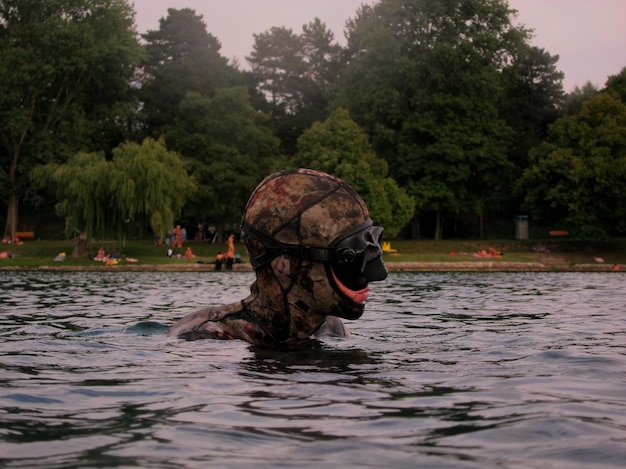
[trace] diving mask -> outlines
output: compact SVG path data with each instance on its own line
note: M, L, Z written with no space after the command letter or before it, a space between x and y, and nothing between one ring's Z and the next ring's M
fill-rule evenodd
M382 259L382 252L380 241L383 231L382 227L373 225L372 220L368 218L363 224L345 233L331 242L328 249L335 251L331 264L332 271L340 282L352 290L359 290L365 287L369 282L383 280L387 277L388 271Z

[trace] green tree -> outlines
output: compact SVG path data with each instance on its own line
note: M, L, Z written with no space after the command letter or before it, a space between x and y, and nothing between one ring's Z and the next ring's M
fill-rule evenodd
M188 197L192 194L195 186L193 180L189 178L179 155L166 149L163 143L147 138L141 145L131 142L122 144L113 151L113 159L109 162L103 153L76 152L66 163L51 163L37 167L32 173L33 182L54 189L58 201L57 212L66 219L67 233L81 233L76 239L74 255L80 258L84 253L86 240L94 235L103 238L112 235L119 235L127 223L147 221L154 232L163 238L166 232L173 224Z
M283 27L272 27L269 31L254 35L253 50L247 60L251 65L254 76L259 80L258 88L273 106L283 105L289 112L297 109L299 102L298 91L300 87L296 83L300 81L306 70L306 66L303 56L303 50L300 37L291 29Z
M166 137L169 147L181 153L186 159L190 172L198 183L198 190L194 198L185 209L185 213L199 221L213 220L218 223L231 222L240 218L250 193L261 180L272 168L278 146L278 142L267 125L267 116L256 111L251 105L247 91L243 88L218 89L212 98L190 92L181 103L179 113L173 124L166 129Z
M187 8L178 10L169 8L167 17L160 20L160 29L152 30L143 35L147 56L142 69L143 73L139 95L144 107L149 133L159 135L165 125L170 124L176 117L180 104L188 92L194 92L211 97L218 88L244 85L244 76L220 54L221 44L218 39L207 31L202 15L197 15L194 10Z
M544 50L536 47L521 45L514 53L514 59L502 72L503 87L498 104L499 113L511 129L509 142L507 143L509 159L513 165L513 178L517 179L528 165L528 154L531 149L543 141L547 135L548 128L560 115L564 94L562 85L563 73L556 68L559 56L552 56Z
M272 129L281 140L283 153L291 155L295 152L297 137L314 122L325 119L327 115L329 85L335 80L340 64L341 48L334 40L334 35L318 17L313 22L303 25L301 34L296 34L290 29L282 27L274 27L266 32L254 35L255 40L251 54L247 59L252 69L251 75L256 88L265 96Z
M334 33L318 18L315 19L302 27L302 32L300 36L303 49L303 58L307 66L306 74L310 79L314 83L323 89L335 81L342 63L341 60L342 48L335 42Z
M579 113L585 101L586 101L599 92L598 88L588 81L582 88L577 86L576 86L574 90L565 96L562 109L563 116L571 116Z
M345 106L371 137L375 150L388 161L392 177L417 200L417 213L435 213L435 239L442 236L440 221L443 213L472 213L481 217L501 209L509 199L512 167L508 158L507 142L511 141L511 130L500 113L499 100L503 90L502 71L521 54L519 50L526 47L529 32L510 23L514 12L504 0L383 0L372 6L362 6L348 26L348 63L337 83L338 103ZM412 232L417 235L417 217Z
M596 94L585 102L578 114L561 118L551 128L547 140L531 152L532 165L525 171L517 190L524 195L528 207L537 221L545 224L565 226L582 238L604 238L610 235L624 235L626 231L626 194L623 189L626 185L626 105L612 93L604 91Z
M0 5L0 194L7 207L5 236L14 237L18 221L18 208L20 199L32 192L28 176L29 172L39 164L55 160L62 160L78 150L90 148L94 141L102 142L114 127L119 129L119 111L130 97L129 83L135 65L140 58L141 50L133 29L134 13L125 0L3 0Z
M618 74L610 76L607 80L605 90L609 92L614 93L622 102L626 103L626 66Z
M31 177L34 183L41 187L46 187L53 191L57 199L56 210L59 215L65 218L66 226L66 233L70 235L83 234L80 238L81 242L76 244L74 254L78 257L83 256L85 241L89 235L93 236L98 235L103 238L109 233L116 222L116 208L110 199L111 191L111 184L112 164L106 160L104 153L91 153L79 152L72 156L64 163L49 163L45 165L40 165L31 172Z
M370 144L367 136L351 118L347 110L339 108L324 122L315 124L301 135L298 141L298 152L293 161L295 165L323 171L340 177L353 186L365 200L373 220L384 227L388 235L394 237L406 225L413 215L414 200L389 177L387 165L384 159L377 157Z

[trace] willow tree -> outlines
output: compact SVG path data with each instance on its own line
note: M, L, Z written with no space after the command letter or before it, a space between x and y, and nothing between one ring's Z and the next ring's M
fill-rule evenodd
M112 164L105 159L104 154L96 153L85 153L81 152L70 157L67 162L62 164L52 163L37 167L32 174L33 181L39 185L55 189L58 202L56 206L57 213L65 218L67 234L80 235L76 237L77 241L73 255L81 256L88 233L103 232L107 222L113 215L113 207L106 203L110 193L110 177L112 170Z
M133 142L124 143L113 151L113 170L111 182L112 200L117 206L123 220L134 220L138 217L145 216L154 233L162 238L171 227L188 199L194 193L196 186L195 182L188 174L182 159L178 153L168 150L162 140L156 141L148 137L141 145Z
M168 151L162 142L148 138L140 145L136 143L124 143L114 150L113 160L108 161L102 153L76 153L64 164L53 163L38 167L33 173L34 181L55 190L58 203L56 207L58 214L65 217L67 232L75 235L76 244L73 255L79 257L84 254L87 238L96 236L103 237L119 234L126 223L147 220L155 234L163 237L165 233L174 223L175 219L195 186L193 180L188 176L181 159L177 153Z
M297 165L327 172L342 178L352 185L364 199L375 222L385 227L388 236L395 236L408 223L412 216L415 202L403 189L399 188L394 180L388 176L388 169L386 161L375 154L368 140L367 136L351 118L347 110L339 107L324 123L317 123L302 134L298 141L298 152L294 160Z

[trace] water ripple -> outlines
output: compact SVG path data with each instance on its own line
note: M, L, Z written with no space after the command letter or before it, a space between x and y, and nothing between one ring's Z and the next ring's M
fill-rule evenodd
M323 464L357 467L597 467L618 468L626 458L626 397L625 315L626 293L622 276L609 273L436 273L396 273L374 286L364 317L347 324L353 335L348 339L328 339L282 350L254 347L239 341L181 341L165 337L166 325L198 307L238 300L247 294L253 276L249 273L102 273L0 272L0 366L0 465L8 467L291 467L318 467Z

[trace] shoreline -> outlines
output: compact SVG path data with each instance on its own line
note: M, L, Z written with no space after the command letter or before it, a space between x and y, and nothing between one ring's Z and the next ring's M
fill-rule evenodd
M578 264L570 266L544 264L540 262L461 262L385 262L390 273L397 272L615 272L613 264ZM129 264L81 266L66 266L62 265L46 266L0 266L0 271L38 271L81 272L207 272L216 271L213 264L196 264ZM252 272L251 264L234 264L232 271L223 270L219 272ZM626 265L618 265L617 273L626 271Z

